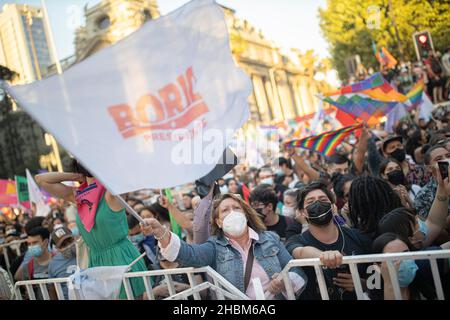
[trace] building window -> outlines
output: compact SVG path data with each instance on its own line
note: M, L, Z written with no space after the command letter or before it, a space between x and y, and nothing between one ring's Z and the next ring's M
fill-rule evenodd
M110 19L107 15L100 17L97 21L97 27L102 30L107 29L110 25Z

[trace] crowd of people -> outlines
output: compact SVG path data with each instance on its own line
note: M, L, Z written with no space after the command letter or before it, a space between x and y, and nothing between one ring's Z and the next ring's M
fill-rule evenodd
M251 279L259 277L267 299L283 299L286 293L280 272L291 259L320 258L330 298L338 300L356 299L354 284L347 265L341 263L343 256L379 253L450 249L450 190L448 163L450 159L450 111L447 106L434 109L430 120L411 116L396 123L394 135L390 135L379 126L371 129L365 124L359 136L345 139L330 158L326 158L312 151L280 147L280 156L258 168L248 166L244 161L204 190L195 183L184 186L172 201L160 190L141 190L124 195L128 206L142 218L141 222L87 170L75 158L71 172L40 174L34 177L39 186L57 199L46 218L33 216L33 212L21 210L11 218L0 214L0 298L8 297L8 289L14 281L69 277L77 267L118 266L133 263L130 272L150 270L210 266L250 298L256 297ZM436 298L430 264L427 260L421 261L408 260L396 264L403 299ZM292 268L289 274L297 299L321 299L315 272L312 267ZM448 82L443 74L450 74L448 49L442 58L442 73L436 69L433 54L425 64L430 94L437 103L443 98L435 89L439 79L439 86L448 97ZM382 288L368 289L363 281L363 287L370 299L393 299L393 288L386 265L378 265L384 282ZM450 293L449 262L440 260L438 264L447 299ZM169 290L163 278L152 278L156 299L168 297ZM137 278L130 280L134 297L147 299L143 281ZM407 78L412 74L401 69L396 78L405 92L409 90ZM190 285L186 276L175 276L176 290L181 291ZM367 279L366 265L358 265L361 279ZM50 298L56 298L56 292L50 287ZM73 181L77 187L68 186L64 181ZM122 287L119 298L127 297ZM67 286L63 286L64 296L68 297ZM197 282L206 281L198 274Z
M389 67L385 65L380 66L381 72L384 78L399 92L405 95L413 88L414 84L423 79L425 86L425 90L433 103L437 104L450 100L450 48L446 48L443 52L443 54L439 51L425 51L421 62L401 61L393 67ZM354 76L349 78L349 85L365 79L374 73L372 68L367 69L360 63L355 72Z
M0 287L23 280L69 277L78 266L90 267L128 265L145 253L144 257L132 265L130 272L188 267L210 266L251 299L257 298L251 279L259 278L267 299L285 299L287 294L280 273L291 259L320 258L330 300L356 300L355 287L348 266L341 263L344 256L380 253L450 249L450 193L449 170L439 169L438 163L450 163L450 109L436 107L430 120L409 118L396 123L395 135L389 135L379 127L371 128L365 125L357 139L346 139L331 157L325 158L311 151L280 148L281 155L258 169L240 163L224 176L213 183L206 192L193 183L183 187L184 192L172 201L159 190L140 190L123 196L127 203L146 223L141 223L88 171L74 159L73 172L40 174L34 177L39 186L58 199L46 217L37 217L24 210L11 219L0 215L0 278L12 280L8 283L0 282ZM395 264L403 299L437 299L429 260L406 260ZM304 300L321 298L314 267L291 268L289 274L297 299ZM370 299L394 299L394 292L386 264L378 265L383 280L381 288L371 289L366 286L367 265L359 264L358 269L364 290ZM449 260L440 259L438 267L446 297L450 295ZM170 295L163 277L151 278L155 297L160 300ZM143 280L134 277L131 282L134 297L147 300ZM176 291L182 291L190 286L186 276L178 275L174 277ZM56 298L54 287L49 287L50 298ZM68 186L64 181L76 181L77 187ZM200 275L196 275L196 282L207 281ZM123 300L126 296L122 287L119 298ZM5 298L7 290L0 290L0 295ZM68 296L67 286L63 286L64 296ZM202 293L204 299L212 297Z

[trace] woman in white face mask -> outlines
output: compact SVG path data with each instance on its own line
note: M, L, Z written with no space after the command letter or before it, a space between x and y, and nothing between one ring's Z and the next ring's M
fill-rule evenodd
M143 227L145 233L152 233L159 242L162 255L169 261L175 261L186 267L201 267L209 265L230 282L253 300L257 297L251 280L259 277L266 299L282 298L285 293L284 283L279 275L283 268L292 258L275 233L265 231L265 226L253 209L238 197L232 194L225 194L213 203L211 219L211 236L206 243L198 245L190 245L179 239L175 234L170 232L155 219L146 219L147 225ZM306 277L301 269L292 269L289 273L295 293L300 294L306 282Z

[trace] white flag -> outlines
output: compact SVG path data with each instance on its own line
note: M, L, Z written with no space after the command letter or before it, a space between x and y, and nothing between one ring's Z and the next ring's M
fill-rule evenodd
M145 188L164 188L191 182L205 175L214 168L233 135L247 120L249 115L247 99L252 90L251 81L245 73L235 65L230 50L228 33L223 10L212 0L193 1L173 12L156 20L147 22L144 26L123 40L97 53L67 70L61 75L23 86L7 87L8 91L25 110L29 113L114 194L119 194Z
M47 216L47 215L50 211L50 207L46 204L45 199L38 186L30 173L28 169L26 169L26 173L28 189L30 202L34 203L36 205L36 209L35 216Z
M424 91L422 94L422 101L418 108L419 108L419 119L422 118L426 121L429 121L432 115L433 105L433 104L428 97L428 96Z
M398 103L387 115L387 119L385 123L385 130L389 133L393 133L394 131L394 126L397 122L408 114L406 110L405 105L402 103Z
M323 108L323 103L322 99L319 99L319 103L318 104L317 109L311 122L311 126L310 126L312 134L314 135L322 133L323 129L322 123L321 123L324 119L325 115L325 112Z

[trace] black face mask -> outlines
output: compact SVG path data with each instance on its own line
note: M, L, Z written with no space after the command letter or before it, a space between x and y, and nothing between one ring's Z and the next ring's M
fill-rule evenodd
M393 171L388 173L387 176L389 182L395 186L400 185L405 185L405 176L402 170L395 170Z
M390 155L393 158L400 162L403 162L405 160L406 154L404 150L405 149L401 149L397 148L397 149L393 151Z
M320 201L315 201L315 202L309 205L305 208L308 214L308 218L307 219L308 223L319 226L323 226L329 224L333 217L333 214L331 208L331 203Z

